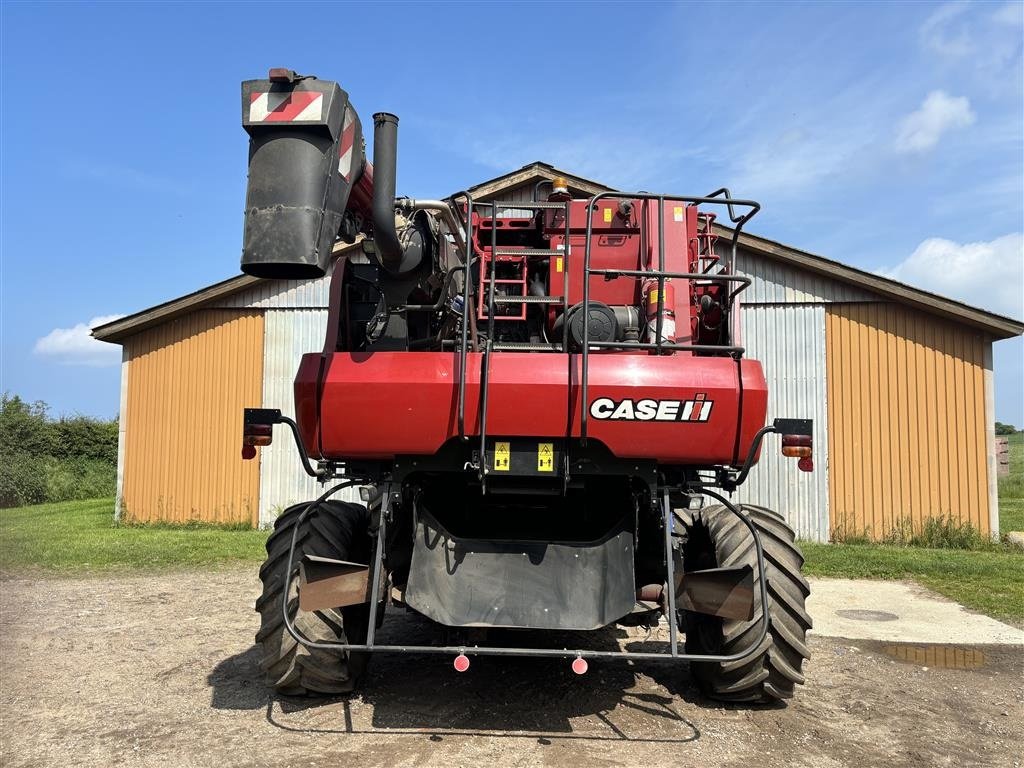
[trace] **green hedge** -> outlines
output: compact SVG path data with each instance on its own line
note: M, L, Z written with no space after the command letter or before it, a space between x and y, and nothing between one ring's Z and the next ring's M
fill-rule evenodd
M40 401L29 403L5 392L0 399L0 507L4 507L111 496L115 494L118 427L116 420L104 420L81 416L50 418L47 405Z

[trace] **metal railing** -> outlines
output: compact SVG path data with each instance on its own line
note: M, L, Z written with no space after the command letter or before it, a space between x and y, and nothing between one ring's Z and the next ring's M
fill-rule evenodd
M697 279L725 284L738 282L739 286L729 294L726 308L728 312L736 295L751 284L750 278L733 274L739 235L746 222L756 214L761 206L755 201L733 199L725 187L703 197L681 196L650 193L603 192L591 197L586 207L586 228L583 279L581 372L580 377L581 401L581 440L586 442L588 423L589 350L602 348L652 350L659 354L682 351L716 354L743 355L744 347L730 345L666 344L664 337L665 280L670 279ZM697 204L725 205L734 224L729 263L726 273L714 274L687 272L670 272L665 269L665 202ZM657 270L637 270L591 269L594 210L598 202L605 199L626 200L657 200ZM599 274L608 280L624 277L642 277L658 280L656 326L653 342L627 341L589 342L590 277ZM742 216L736 214L736 207L749 208Z

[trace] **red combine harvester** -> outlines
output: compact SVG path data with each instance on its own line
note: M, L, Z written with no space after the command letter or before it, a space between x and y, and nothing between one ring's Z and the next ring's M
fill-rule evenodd
M278 423L291 427L305 471L330 487L320 498L285 510L267 544L259 635L269 684L287 694L351 691L372 652L448 653L462 672L473 655L565 657L579 674L595 659L687 660L706 694L730 701L771 701L791 697L807 655L804 562L782 515L759 507L732 505L724 495L743 483L767 433L781 433L782 452L811 470L811 421L779 418L766 427L767 389L760 363L744 357L739 341L737 298L750 280L733 272L738 233L760 206L721 189L707 196L607 192L576 200L563 180L536 187L533 202L476 202L467 191L439 201L396 198L397 117L374 114L374 164L365 159L359 118L338 84L275 68L268 79L243 83L242 110L250 147L242 270L264 278L314 278L328 274L336 241L361 242L359 253L334 263L324 350L304 355L295 382L295 421L272 409L246 409L242 456L252 459ZM626 652L564 647L565 632L625 625L657 625L664 617L668 630L663 652ZM380 643L376 636L388 604L404 606L447 628L445 645L413 646ZM496 641L490 627L549 632L549 648ZM717 251L712 205L725 210L733 226L730 247ZM356 485L365 505L328 500L340 489Z

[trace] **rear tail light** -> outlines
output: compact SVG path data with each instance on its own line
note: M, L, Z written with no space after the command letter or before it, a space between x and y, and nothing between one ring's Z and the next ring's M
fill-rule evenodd
M808 435L783 435L782 440L782 452L784 456L791 457L810 457L812 454L812 438Z
M809 472L813 470L813 452L812 439L811 435L789 434L782 435L782 452L783 456L799 458L798 467L801 471Z
M272 425L268 424L246 424L243 429L243 444L253 446L266 446L272 444Z
M273 425L281 422L280 409L265 409L245 408L243 414L242 458L247 460L255 458L257 446L267 446L272 444Z

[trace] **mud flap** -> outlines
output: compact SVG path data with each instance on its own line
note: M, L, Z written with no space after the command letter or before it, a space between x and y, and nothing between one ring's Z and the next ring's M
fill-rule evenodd
M633 536L622 523L599 541L575 543L490 540L459 538L448 532L430 515L421 511L416 527L411 566L405 596L407 605L443 625L459 627L498 627L569 630L592 630L608 625L630 612L635 605L634 552Z

